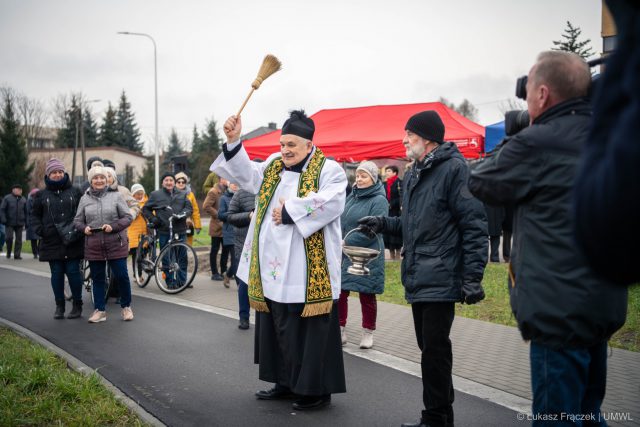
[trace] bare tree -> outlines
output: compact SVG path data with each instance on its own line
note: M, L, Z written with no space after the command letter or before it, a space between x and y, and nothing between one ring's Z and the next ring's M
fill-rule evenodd
M465 98L459 105L455 110L462 115L470 120L475 121L477 120L478 109L467 99Z
M22 95L17 98L17 104L18 115L22 124L22 133L27 143L27 149L34 148L42 148L41 143L44 133L47 120L47 114L42 103L38 100Z
M500 102L498 105L498 110L504 115L507 111L518 110L526 110L527 108L526 102L523 101L516 98L510 98Z

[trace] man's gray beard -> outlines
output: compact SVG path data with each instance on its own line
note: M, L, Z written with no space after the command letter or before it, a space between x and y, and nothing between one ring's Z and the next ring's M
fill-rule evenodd
M421 146L416 146L407 148L406 150L406 154L408 158L415 160L419 160L422 156L425 153L426 149L424 146L420 145ZM419 153L413 150L417 149L420 151Z

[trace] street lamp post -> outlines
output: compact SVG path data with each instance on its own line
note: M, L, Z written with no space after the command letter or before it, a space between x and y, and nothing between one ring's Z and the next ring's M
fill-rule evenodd
M159 151L158 128L158 106L157 83L157 52L155 40L149 35L145 33L127 32L123 31L116 34L129 35L148 37L152 41L154 49L154 83L155 105L155 133L154 137L155 151L155 190L159 189Z

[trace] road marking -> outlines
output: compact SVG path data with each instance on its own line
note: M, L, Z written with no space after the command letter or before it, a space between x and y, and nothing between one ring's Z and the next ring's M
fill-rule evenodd
M531 401L522 397L461 377L453 375L454 389L459 391L494 403L520 413L531 414ZM421 369L420 364L372 349L365 350L355 347L351 344L343 347L343 351L354 356L369 360L375 363L421 378ZM230 310L182 299L174 295L154 295L143 290L132 287L132 294L141 297L171 303L231 318L237 320L237 312ZM50 273L35 271L22 267L7 265L0 265L0 267L41 277L50 278Z

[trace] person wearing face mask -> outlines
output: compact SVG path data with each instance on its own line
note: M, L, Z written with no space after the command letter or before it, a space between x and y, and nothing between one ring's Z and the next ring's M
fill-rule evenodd
M193 246L194 233L199 234L202 228L199 207L194 193L189 183L189 177L183 172L179 172L175 175L176 181L176 188L180 191L184 191L192 206L193 211L191 215L187 220L187 228L192 231L187 236L187 243L191 246Z
M302 111L292 111L282 128L279 153L274 153L263 163L252 162L240 141L242 126L241 117L232 116L223 124L227 142L210 169L220 176L235 182L242 188L257 195L257 205L249 227L245 244L251 254L240 259L237 276L248 284L250 305L258 312L256 331L256 361L259 365L259 379L276 384L272 389L256 392L257 398L265 400L288 399L295 394L298 398L293 404L293 410L307 410L320 408L331 404L331 394L346 392L337 305L340 292L341 242L340 216L344 209L347 181L345 173L338 163L325 157L321 150L312 143L316 124Z
M457 302L473 304L485 298L481 283L488 256L487 223L483 204L472 196L467 186L469 171L466 161L454 143L444 141L445 127L436 111L423 111L410 117L407 122L403 141L407 156L415 161L403 181L402 217L369 216L358 221L371 233L386 233L403 236L403 260L401 270L401 278L407 301L411 304L417 341L422 353L421 361L424 409L418 422L401 424L406 427L433 426L454 426L453 402L454 394L452 379L452 349L449 337Z
M109 191L106 167L95 166L89 171L88 176L90 187L82 197L79 204L74 221L75 228L85 234L85 251L84 258L89 261L93 290L95 311L88 320L91 324L106 321L107 316L105 302L106 271L107 265L112 273L113 282L119 289L121 312L122 320L129 321L133 319L133 313L130 306L131 302L131 288L126 261L129 250L129 244L126 229L132 222L132 214L124 199L118 191Z
M63 319L65 311L64 281L66 275L72 293L73 307L67 316L68 319L79 318L82 312L82 285L81 260L84 254L84 238L65 244L55 224L68 224L72 222L82 195L80 189L72 185L70 177L66 172L63 162L56 158L51 158L46 164L44 180L45 188L34 195L30 219L30 225L41 238L39 250L39 258L41 262L48 262L51 273L51 283L56 305L54 319Z
M387 216L389 212L389 204L386 198L384 187L379 180L379 173L377 165L370 161L364 161L357 167L355 184L352 191L346 199L345 209L341 216L342 235L344 239L344 245L362 247L378 250L384 248L382 236L378 235L373 238L359 232L349 233L359 226L358 220L367 216ZM346 326L348 311L348 298L351 291L358 292L362 311L362 336L359 348L368 349L373 346L373 332L376 328L377 307L376 294L384 293L384 249L378 257L367 264L371 274L363 276L349 274L346 269L352 264L347 257L343 254L342 265L342 271L341 292L339 302L339 318L341 329L341 338L343 346L347 344Z

